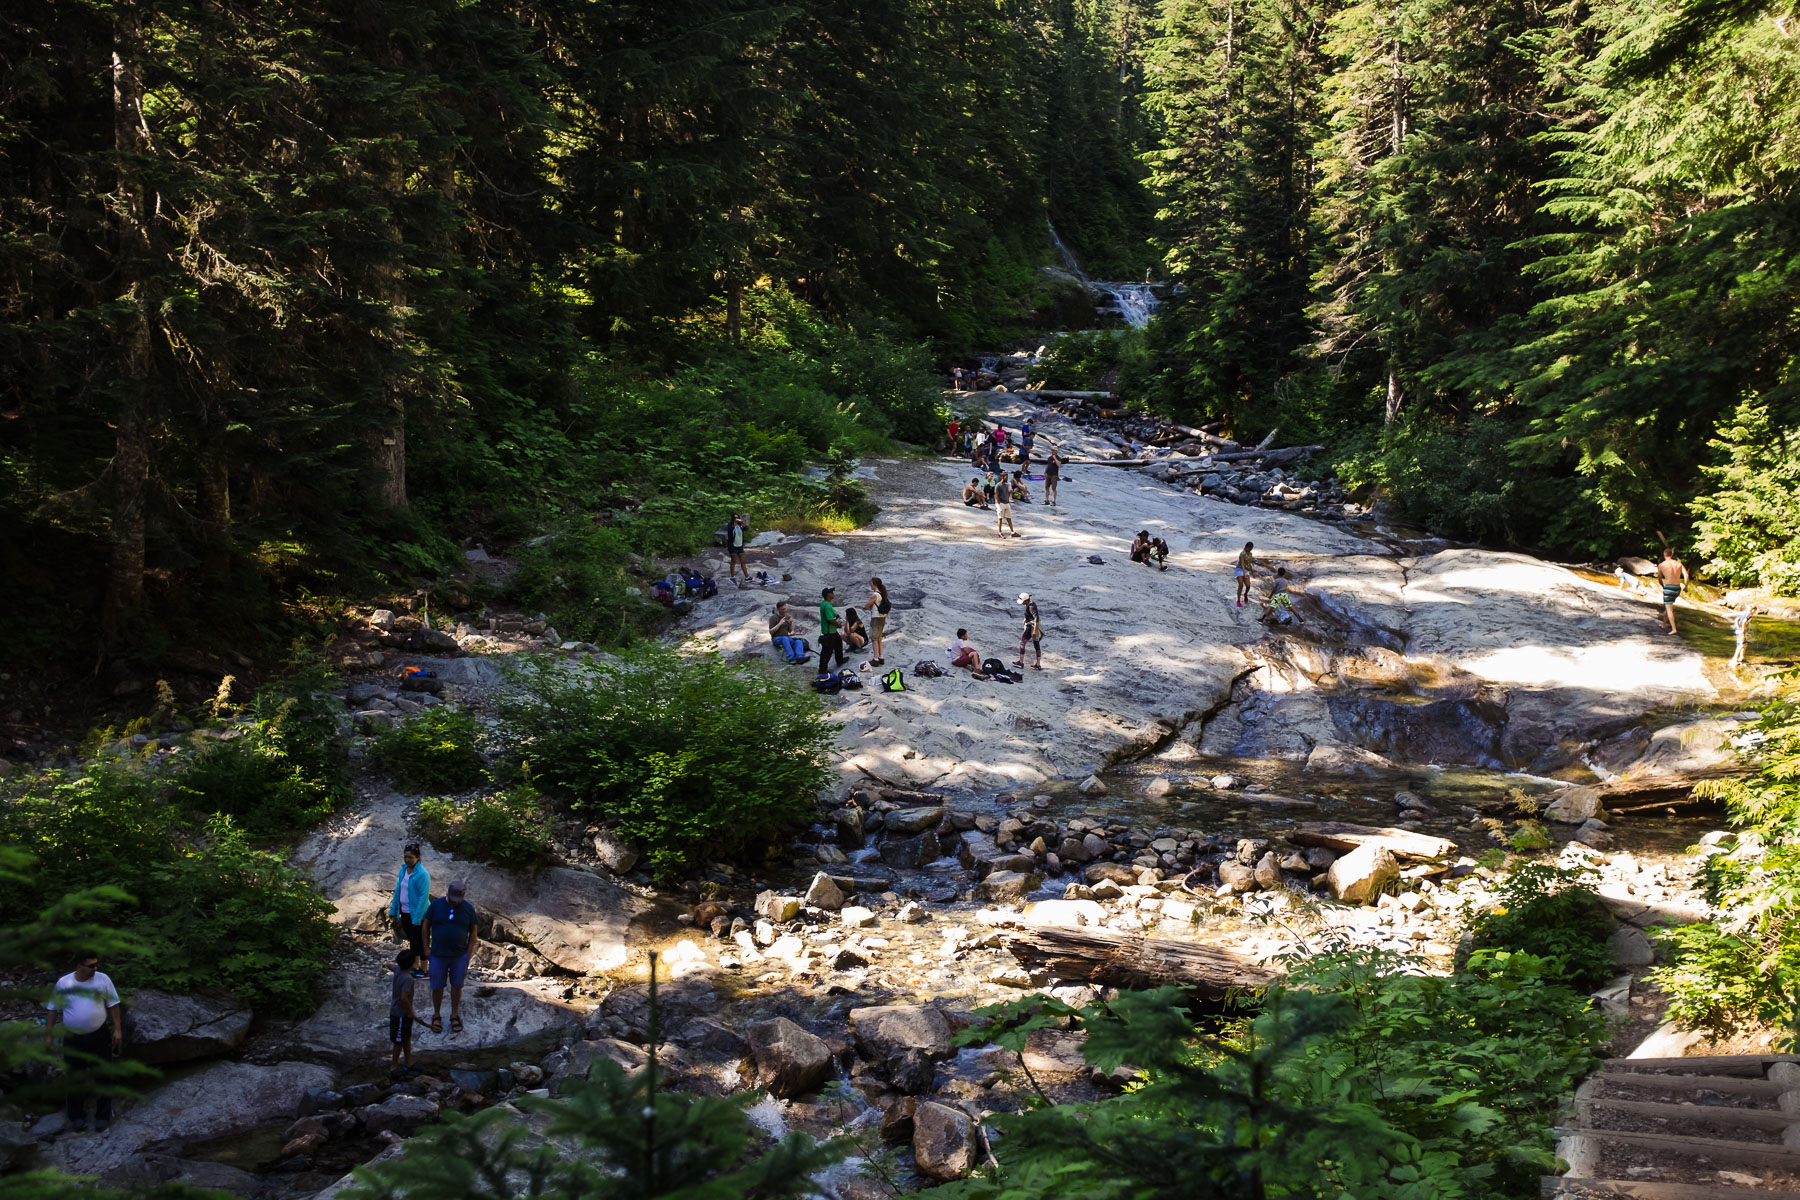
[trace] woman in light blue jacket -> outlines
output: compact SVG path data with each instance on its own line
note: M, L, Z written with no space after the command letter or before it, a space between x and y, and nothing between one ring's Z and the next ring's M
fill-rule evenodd
M399 872L389 912L396 924L397 932L401 934L415 953L415 960L422 966L424 962L423 920L430 901L430 875L422 865L419 844L413 843L405 846L403 852L403 866Z

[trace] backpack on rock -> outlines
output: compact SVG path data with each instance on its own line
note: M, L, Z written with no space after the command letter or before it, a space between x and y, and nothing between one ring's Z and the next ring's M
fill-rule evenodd
M881 689L885 692L903 692L907 690L905 685L903 671L897 667L881 675Z

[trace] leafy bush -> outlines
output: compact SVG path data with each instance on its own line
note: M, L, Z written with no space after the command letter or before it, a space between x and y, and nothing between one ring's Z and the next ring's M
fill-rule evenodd
M418 825L421 836L436 846L461 856L515 868L534 868L550 857L552 811L540 795L529 786L520 785L498 793L481 795L464 804L436 796L421 802Z
M1454 977L1427 976L1417 961L1382 952L1338 950L1293 956L1285 982L1265 992L1258 1015L1214 1035L1196 1026L1177 990L1131 993L1078 1011L1040 997L980 1010L1002 1026L971 1029L960 1039L1021 1049L1032 1030L1078 1018L1087 1032L1082 1054L1102 1071L1129 1062L1142 1072L1142 1082L1124 1095L1096 1103L997 1116L999 1170L936 1190L950 1200L1045 1200L1063 1196L1204 1195L1230 1200L1284 1196L1370 1200L1438 1200L1445 1197L1533 1197L1541 1174L1554 1169L1551 1122L1570 1085L1590 1068L1604 1025L1581 995L1554 982L1543 961L1526 954L1480 951Z
M828 761L837 727L826 722L821 701L777 676L725 664L716 654L685 655L648 643L605 665L580 670L542 659L529 660L515 675L516 690L503 700L500 712L504 741L516 749L528 775L642 846L651 869L660 878L673 877L697 862L745 858L768 849L805 824L815 795L830 779Z
M1587 869L1571 870L1540 862L1518 865L1499 886L1496 907L1475 920L1470 931L1477 947L1524 952L1545 960L1549 976L1576 989L1591 990L1617 974L1606 942L1615 923L1591 885L1594 872Z
M477 747L479 732L474 716L439 705L427 709L376 736L371 752L371 761L388 775L396 787L406 791L447 790L460 791L478 784L483 776L483 763Z
M1746 779L1703 782L1696 792L1724 800L1739 834L1735 849L1709 859L1702 878L1709 899L1721 910L1715 919L1665 931L1662 938L1671 960L1652 971L1652 979L1672 998L1668 1014L1682 1026L1723 1036L1755 1023L1774 1028L1778 1049L1789 1050L1800 1044L1800 712L1790 682L1782 699L1766 710L1759 726L1766 739L1756 774Z
M323 974L334 933L328 906L309 882L274 853L253 848L229 817L219 815L191 825L174 786L124 764L102 764L83 774L45 776L24 781L0 801L0 842L24 849L36 858L37 895L71 895L102 881L119 889L95 919L133 934L138 949L120 957L118 978L131 984L185 990L220 988L276 1015L299 1015L311 1009L311 992ZM0 921L27 917L34 895L0 895Z

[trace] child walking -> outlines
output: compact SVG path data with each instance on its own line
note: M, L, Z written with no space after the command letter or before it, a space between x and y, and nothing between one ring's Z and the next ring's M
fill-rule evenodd
M392 973L392 987L389 1017L389 1039L391 1046L389 1077L396 1080L402 1077L402 1058L405 1071L411 1071L412 1033L415 1022L415 981L413 969L417 956L414 950L407 948L399 951L388 968ZM441 1024L434 1022L428 1026L435 1032L441 1032Z

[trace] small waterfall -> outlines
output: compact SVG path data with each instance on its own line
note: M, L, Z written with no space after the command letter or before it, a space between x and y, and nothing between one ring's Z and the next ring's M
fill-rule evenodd
M1089 281L1072 252L1060 238L1053 225L1048 225L1049 231L1053 246L1057 253L1064 267L1071 272L1085 283Z
M1159 298L1154 294L1153 285L1146 283L1090 281L1089 288L1097 294L1108 298L1126 323L1136 329L1147 324L1159 303Z

